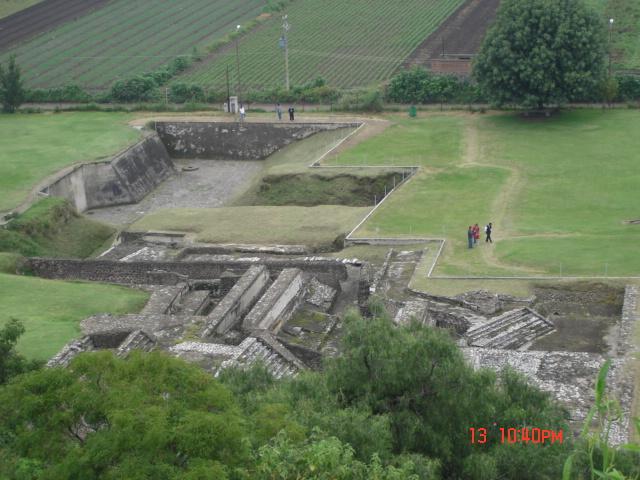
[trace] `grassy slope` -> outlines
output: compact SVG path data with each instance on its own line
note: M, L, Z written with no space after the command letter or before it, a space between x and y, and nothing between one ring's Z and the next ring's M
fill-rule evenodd
M342 87L362 86L377 83L389 77L408 55L461 4L463 0L404 0L400 8L398 3L384 0L298 0L286 9L290 23L289 42L289 62L291 82L296 86L321 76L330 84ZM258 88L279 86L283 84L284 67L282 50L277 47L282 30L280 17L276 17L239 41L242 85ZM215 54L179 79L191 81L221 89L225 86L226 67L231 67L232 83L236 84L235 49L231 48L223 54Z
M147 293L118 286L72 282L53 281L30 277L0 274L0 325L12 317L22 321L27 331L18 343L18 350L30 358L45 360L52 356L68 341L79 334L78 322L87 316L98 313L122 314L137 311L143 307L148 297Z
M89 161L115 153L140 137L140 133L125 124L132 116L124 114L88 112L84 113L0 115L0 191L0 212L15 207L26 198L27 194L38 182L66 166L83 161Z
M87 258L109 240L115 232L113 228L77 214L73 208L65 200L57 198L49 198L40 201L34 205L22 215L8 224L6 228L0 229L0 252L10 252L27 256L43 256Z
M98 10L75 21L69 22L13 49L23 69L27 84L32 87L47 87L69 84L78 84L84 87L105 88L117 79L153 70L178 56L191 55L194 46L205 47L234 30L237 23L243 23L259 15L264 5L264 0L184 0L180 1L146 0L114 0ZM6 57L9 52L4 52L0 60Z
M581 111L566 113L546 121L526 121L512 115L476 116L438 115L412 120L401 118L381 135L363 143L332 160L336 163L352 164L365 157L368 164L389 164L392 156L399 163L417 163L423 166L422 171L382 206L357 235L380 235L446 237L448 242L436 274L509 275L558 274L573 275L611 275L640 275L640 258L637 253L638 226L623 225L622 221L640 217L637 205L637 186L640 182L640 171L637 167L637 152L640 145L636 133L640 122L635 111ZM469 224L495 222L495 244L470 251L466 248L466 229Z
M3 18L38 3L43 0L0 0L0 18Z

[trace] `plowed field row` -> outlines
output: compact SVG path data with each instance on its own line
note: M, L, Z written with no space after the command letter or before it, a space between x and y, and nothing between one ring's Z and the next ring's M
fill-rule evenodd
M190 55L194 46L203 47L231 32L237 23L241 23L259 15L264 4L263 0L186 0L178 2L170 2L159 0L115 0L98 10L75 21L69 22L32 40L3 52L0 61L4 61L11 52L16 54L29 87L49 87L70 84L77 84L88 89L105 89L117 79L152 70L167 63L176 56Z
M289 6L288 13L291 28L289 34L289 50L290 76L292 84L301 84L322 75L330 85L345 87L369 85L385 80L419 44L462 4L464 0L406 0L400 3L383 0L354 0L347 2L340 0L300 0ZM242 88L264 88L283 84L284 72L283 52L279 45L282 21L275 17L264 26L241 39L239 44ZM235 48L227 48L180 76L179 81L190 81L215 88L224 88L227 65L235 76Z

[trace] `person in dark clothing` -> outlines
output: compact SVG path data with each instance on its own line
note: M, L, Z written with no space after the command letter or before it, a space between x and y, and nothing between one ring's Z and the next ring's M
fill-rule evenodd
M492 223L490 222L489 224L485 226L485 230L486 238L485 242L493 243L492 242L492 240L491 236L492 232Z
M474 232L472 226L469 226L467 235L468 237L468 248L471 249L473 248L474 238Z
M289 119L290 121L294 121L294 118L295 110L293 106L290 106L288 110L289 115Z

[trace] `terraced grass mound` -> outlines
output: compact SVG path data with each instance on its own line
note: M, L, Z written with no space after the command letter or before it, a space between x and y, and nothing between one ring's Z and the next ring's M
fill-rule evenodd
M340 173L336 175L305 173L299 173L279 175L266 175L257 187L246 194L236 203L240 205L288 205L305 206L328 205L363 206L373 206L376 200L383 198L386 192L391 190L395 184L401 182L403 176L399 173L386 173L381 174L363 175Z
M115 229L77 214L67 201L59 198L48 198L37 203L23 214L0 229L0 252L16 254L27 256L44 256L85 258L89 256L102 246L114 235ZM0 265L5 264L4 268L0 267L0 271L11 270L11 256L5 256L4 260L0 257Z
M390 77L403 60L458 7L464 0L406 0L400 3L381 0L355 0L346 2L342 0L297 0L286 10L291 27L289 34L289 59L291 84L300 85L321 75L330 85L342 87L364 86L377 83ZM266 88L284 85L284 55L278 44L282 31L281 18L274 18L266 24L243 38L239 42L241 84L243 88ZM226 70L228 66L233 75L232 84L236 85L236 52L233 45L211 56L180 77L179 81L194 82L218 89L226 88Z
M118 113L105 113L87 112L81 113L10 115L0 116L0 190L0 212L11 210L25 200L30 190L47 177L70 165L85 161L91 161L114 154L140 138L140 133L127 125L130 115Z
M70 84L77 84L88 89L104 89L120 78L154 70L177 56L191 55L194 46L203 47L209 45L234 30L236 25L258 16L264 6L264 0L188 0L167 2L162 0L114 0L98 10L75 21L68 22L22 45L4 52L0 60L4 60L10 52L16 53L28 86L45 88Z
M52 356L65 344L80 333L79 322L90 315L109 312L115 315L138 312L148 300L148 293L123 287L93 283L54 281L31 277L4 274L0 273L0 325L14 317L21 320L27 332L21 336L17 346L18 351L31 359L46 360Z
M332 249L337 239L347 234L371 209L364 207L324 206L308 207L286 206L251 206L249 207L229 207L206 209L167 209L150 214L131 226L131 231L168 231L189 233L197 242L212 243L283 244L303 244L319 250Z

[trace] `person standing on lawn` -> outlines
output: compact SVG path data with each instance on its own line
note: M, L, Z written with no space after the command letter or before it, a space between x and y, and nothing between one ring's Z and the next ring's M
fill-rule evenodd
M295 110L293 106L290 106L288 110L289 115L289 119L290 121L294 121Z
M480 237L480 229L478 224L477 223L473 226L474 240L473 244L477 244Z
M492 223L490 222L487 226L486 224L485 230L486 238L485 243L493 243L492 240L491 236L492 232Z
M474 238L474 234L473 227L469 225L467 234L468 240L468 248L471 249L473 248Z
M281 121L282 119L282 108L279 102L278 104L277 102L276 107L276 112L278 120Z

